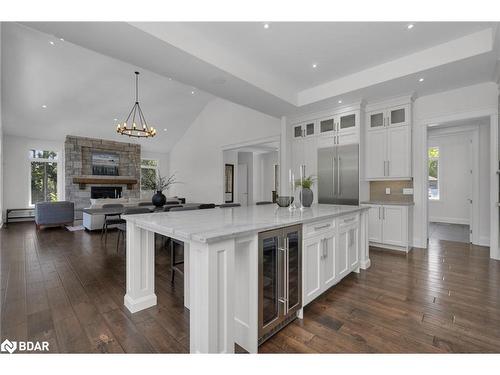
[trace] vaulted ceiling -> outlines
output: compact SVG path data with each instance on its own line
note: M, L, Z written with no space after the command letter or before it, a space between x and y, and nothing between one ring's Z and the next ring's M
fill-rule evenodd
M357 100L376 100L404 94L424 95L467 85L498 79L498 23L474 22L417 22L409 29L409 22L269 22L195 22L36 22L4 25L4 74L8 132L24 131L23 126L53 126L54 131L62 131L69 126L92 133L97 129L107 129L113 118L123 116L131 103L132 87L131 73L137 66L142 72L142 101L150 123L166 131L149 144L155 149L167 151L183 133L205 104L215 95L277 117L328 106L338 106ZM58 112L40 111L40 105L44 102ZM54 46L49 44L49 39L57 41ZM196 94L190 95L194 86Z

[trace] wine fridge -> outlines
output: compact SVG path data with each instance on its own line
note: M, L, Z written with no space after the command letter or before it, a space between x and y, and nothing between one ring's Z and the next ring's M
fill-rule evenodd
M287 324L296 318L297 312L302 306L302 228L300 224L279 229L259 233L259 345Z

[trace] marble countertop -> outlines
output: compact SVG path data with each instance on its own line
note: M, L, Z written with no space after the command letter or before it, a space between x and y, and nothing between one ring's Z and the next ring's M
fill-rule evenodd
M205 243L214 242L238 236L246 235L291 225L313 222L325 218L331 218L369 209L369 207L317 204L303 210L290 211L286 208L280 208L275 205L267 205L227 208L220 208L199 210L155 213L151 214L127 215L122 218L128 221L133 222L142 228L185 241L193 240Z
M371 201L366 201L360 202L360 204L364 204L383 205L404 206L413 206L414 204L414 202L392 201L387 201L373 200L369 200Z

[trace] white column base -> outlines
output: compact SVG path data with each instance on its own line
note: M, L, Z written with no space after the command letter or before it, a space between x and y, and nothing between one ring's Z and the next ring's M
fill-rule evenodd
M131 313L137 312L157 304L157 298L154 289L155 268L154 265L154 233L138 227L133 222L127 221L126 266L126 294L124 298L124 304Z
M363 269L368 269L371 265L371 261L370 259L366 259L360 262L360 268Z
M156 305L157 303L157 296L154 294L151 295L142 297L137 299L133 299L131 298L127 295L125 295L124 300L124 304L131 313L134 313L142 310Z

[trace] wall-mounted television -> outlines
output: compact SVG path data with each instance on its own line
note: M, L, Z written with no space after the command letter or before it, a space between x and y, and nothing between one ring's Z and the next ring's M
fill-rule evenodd
M96 175L119 176L119 155L115 153L103 152L92 152L92 174Z

